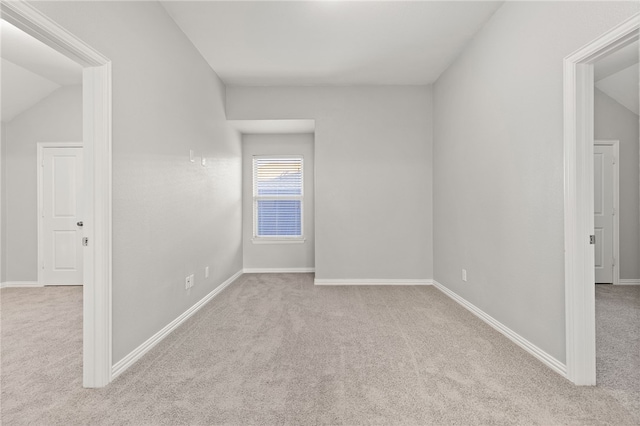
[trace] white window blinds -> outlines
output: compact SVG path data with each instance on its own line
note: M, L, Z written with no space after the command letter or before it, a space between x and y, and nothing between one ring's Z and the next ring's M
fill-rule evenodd
M303 157L271 157L255 156L253 160L253 187L254 209L254 237L302 238L303 182Z

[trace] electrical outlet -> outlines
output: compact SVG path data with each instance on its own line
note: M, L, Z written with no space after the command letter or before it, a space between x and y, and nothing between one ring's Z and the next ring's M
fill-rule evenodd
M185 289L187 289L191 288L193 284L192 283L192 275L188 276L187 276L185 280Z
M462 281L467 282L467 273L466 269L462 269Z
M205 278L209 278L209 268L207 265L205 268Z

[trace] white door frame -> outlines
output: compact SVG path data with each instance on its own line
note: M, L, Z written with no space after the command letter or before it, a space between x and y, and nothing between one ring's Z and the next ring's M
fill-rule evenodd
M111 281L112 277L111 236L111 130L112 126L111 89L111 61L50 19L23 0L0 3L0 17L83 66L83 147L85 201L83 235L89 239L88 247L83 247L84 276L83 297L83 387L103 387L111 381L112 347L111 310Z
M38 285L43 286L42 268L44 257L43 247L44 243L43 222L42 212L43 206L43 171L44 149L49 148L82 148L83 144L80 142L37 142L37 210L38 214L37 227L37 279ZM83 188L83 199L84 195L85 191Z
M593 63L604 56L637 40L640 26L640 14L636 14L619 25L564 59L564 176L565 282L566 355L567 378L577 385L596 385L595 352L595 295L594 246L590 244L589 237L594 231L593 187L594 181L593 161L594 127L594 86Z
M614 159L613 170L613 198L613 206L614 210L613 223L613 255L614 259L613 274L613 285L618 285L620 280L619 243L620 239L619 216L619 165L620 161L619 150L619 140L595 140L594 146L612 146Z

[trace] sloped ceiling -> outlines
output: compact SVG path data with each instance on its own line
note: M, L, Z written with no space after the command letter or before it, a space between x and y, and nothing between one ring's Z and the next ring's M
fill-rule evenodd
M82 80L82 67L76 63L5 21L0 19L0 82L2 86L1 97L1 121L6 123L36 104L61 86L81 84Z
M633 112L638 116L640 112L640 95L639 97L640 84L639 73L640 69L637 63L597 82L596 87L625 107Z
M409 1L364 2L336 1L229 2L162 1L163 6L224 82L228 85L407 85L429 84L436 80L503 2Z
M1 74L0 83L2 86L1 118L3 122L8 122L14 119L18 115L39 102L61 86L47 79L2 58L1 61Z
M595 86L600 90L637 115L640 115L640 79L639 54L640 42L636 42L606 57L595 64Z

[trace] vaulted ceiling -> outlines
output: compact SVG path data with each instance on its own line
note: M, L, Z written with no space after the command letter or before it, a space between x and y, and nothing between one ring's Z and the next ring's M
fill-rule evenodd
M414 1L358 2L322 1L244 2L163 1L163 6L225 83L231 85L418 85L433 83L503 2Z
M595 81L596 88L600 90L637 115L640 113L640 82L639 55L640 43L637 41L615 52L595 63L594 67Z
M0 35L1 79L0 83L2 87L1 110L1 122L8 122L40 101L62 86L82 84L82 67L76 63L7 22L0 19Z

